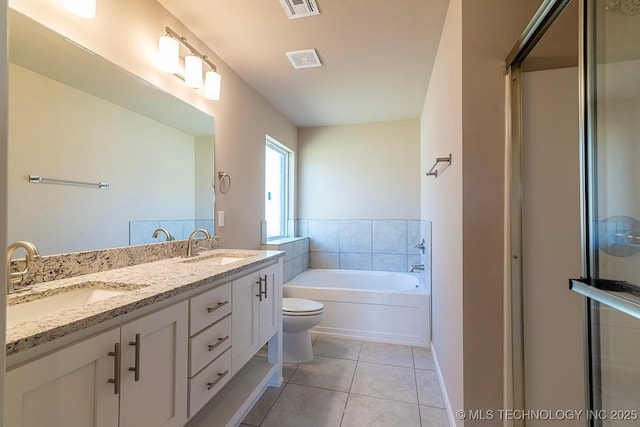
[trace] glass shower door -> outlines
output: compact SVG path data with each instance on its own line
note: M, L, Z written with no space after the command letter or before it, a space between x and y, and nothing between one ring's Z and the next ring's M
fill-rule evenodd
M640 426L640 0L587 0L585 11L586 42L585 49L586 94L585 129L585 246L584 273L587 277L571 283L573 289L589 297L587 304L588 371L590 410L586 415L592 426Z

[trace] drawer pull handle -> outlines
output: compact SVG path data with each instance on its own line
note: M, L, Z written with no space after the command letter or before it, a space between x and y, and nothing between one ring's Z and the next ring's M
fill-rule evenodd
M224 301L216 303L218 304L214 307L207 307L207 312L210 313L228 304L230 302L227 300Z
M208 351L212 351L223 343L227 340L229 339L229 335L226 336L218 339L218 342L212 345L208 345Z
M141 350L140 333L135 334L135 341L129 343L129 345L135 347L135 356L134 367L129 367L128 370L134 373L134 379L136 382L140 380L140 354Z
M260 302L262 302L263 298L262 283L263 280L262 277L259 277L259 280L256 282L255 283L259 285L258 295L257 293L256 296L257 297L258 297Z
M108 379L108 383L114 384L114 394L120 394L120 376L121 364L120 347L120 343L114 343L114 351L108 353L108 355L114 357L114 379Z
M212 382L208 382L207 385L207 390L210 390L226 376L229 372L229 370L226 370L222 373L218 373L217 375L219 376Z
M267 293L268 283L268 275L265 275L264 278L264 291L262 292L264 296L264 299L267 299L268 297ZM261 279L262 281L262 278Z

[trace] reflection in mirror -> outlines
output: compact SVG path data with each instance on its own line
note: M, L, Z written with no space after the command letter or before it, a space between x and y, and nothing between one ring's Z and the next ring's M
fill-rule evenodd
M9 9L10 44L9 101L8 241L26 240L34 243L42 254L72 252L164 241L164 233L152 239L154 229L165 228L177 239L184 239L196 228L206 228L213 234L214 123L213 118L17 12ZM29 174L48 178L109 184L108 189L84 186L29 183Z

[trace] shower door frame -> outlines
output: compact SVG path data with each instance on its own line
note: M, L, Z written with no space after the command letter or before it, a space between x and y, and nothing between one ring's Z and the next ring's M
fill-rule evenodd
M510 325L505 325L507 332L505 351L511 366L510 379L505 382L505 396L510 397L510 401L505 405L515 410L525 410L524 338L523 213L523 137L522 114L522 63L556 19L565 9L571 0L544 0L505 60L508 79L507 89L508 117L507 166L506 170L507 178L506 205L509 210L508 234L505 263L508 283L505 290L510 296L510 307L505 307L510 314ZM587 166L585 162L586 139L591 133L587 126L593 121L586 116L587 112L586 105L587 82L585 78L586 57L583 53L586 41L585 13L584 0L579 0L579 48L578 53L579 97L581 189L580 211L581 219L581 256L582 274L586 278L590 268L587 253L590 244L586 227L588 214L586 210L585 171ZM590 391L592 382L590 365L589 336L590 312L589 301L586 297L583 305L585 348L585 397L588 407L592 407ZM513 421L513 426L520 427L526 425L526 421L522 419Z

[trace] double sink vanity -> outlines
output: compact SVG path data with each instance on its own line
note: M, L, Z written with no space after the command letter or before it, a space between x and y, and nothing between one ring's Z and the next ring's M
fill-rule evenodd
M282 252L214 249L189 258L175 257L35 284L7 296L7 363L4 423L8 426L121 426L218 426L237 425L267 386L279 386L282 378Z

